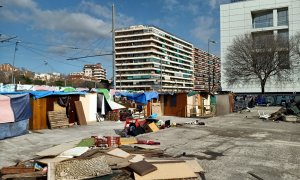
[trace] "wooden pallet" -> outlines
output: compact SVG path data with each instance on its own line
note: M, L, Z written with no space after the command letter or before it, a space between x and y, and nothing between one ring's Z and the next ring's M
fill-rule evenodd
M69 125L69 121L65 113L66 112L54 111L48 111L48 119L50 123L50 127L51 129L64 127L68 127Z

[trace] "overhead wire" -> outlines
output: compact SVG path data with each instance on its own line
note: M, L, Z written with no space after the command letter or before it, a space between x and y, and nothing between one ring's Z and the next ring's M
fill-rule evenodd
M51 57L47 56L42 53L38 52L32 48L27 46L20 43L19 45L24 48L34 53L50 60L52 60L62 64L68 65L76 67L82 67L80 66L76 66L78 65L71 64L57 60Z

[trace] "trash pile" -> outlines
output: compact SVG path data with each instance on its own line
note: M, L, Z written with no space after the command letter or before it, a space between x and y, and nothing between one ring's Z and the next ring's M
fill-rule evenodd
M132 136L136 136L140 134L142 134L150 132L156 132L160 130L161 129L165 129L165 128L182 126L189 125L205 125L205 123L197 120L183 123L179 123L173 122L171 124L171 120L167 120L163 121L163 120L156 119L156 116L151 115L150 117L145 119L131 118L126 118L125 123L124 132L125 133L120 135L125 137Z
M300 111L298 107L299 106L294 105L290 105L292 106L284 107L280 108L279 110L273 113L269 114L267 114L263 112L258 112L259 116L259 118L267 120L276 121L283 121L292 122L297 123L295 122L300 122Z
M125 138L115 136L107 136L103 137L93 136L92 137L76 141L74 141L58 145L37 153L37 157L27 161L17 163L15 166L5 167L1 168L1 179L20 179L33 178L53 180L74 179L110 179L114 180L147 179L199 179L204 176L204 172L196 159L182 157L178 158L165 154L159 147L159 142L137 139L135 137Z

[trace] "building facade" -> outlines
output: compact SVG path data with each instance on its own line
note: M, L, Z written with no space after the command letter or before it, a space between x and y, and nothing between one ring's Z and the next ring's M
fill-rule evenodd
M300 32L300 0L232 0L231 3L221 5L220 11L221 33L221 64L226 63L227 48L231 45L236 36L246 34L252 34L253 37L258 36L272 34L283 37L287 39L295 34L295 33ZM296 67L289 80L285 81L279 82L274 79L268 81L265 87L265 92L291 92L300 91L300 74L299 67ZM221 82L222 86L222 90L226 91L241 92L260 92L260 85L258 81L250 81L245 84L229 85L225 82L224 70L222 68L222 77ZM222 64L221 67L225 67Z
M212 54L207 55L209 53L198 48L194 48L193 52L194 60L194 90L199 91L209 91L214 92L220 90L221 86L220 81L221 76L220 65L220 58Z
M128 28L115 30L115 44L116 66L116 85L117 89L136 90L142 90L149 91L153 90L160 91L188 91L193 89L193 70L194 66L193 59L193 45L186 41L158 28L153 26L146 26L141 25L137 26L132 26Z
M98 64L90 64L84 65L83 70L84 76L88 77L92 77L99 81L104 80L106 80L106 70L103 68L101 63L96 63Z

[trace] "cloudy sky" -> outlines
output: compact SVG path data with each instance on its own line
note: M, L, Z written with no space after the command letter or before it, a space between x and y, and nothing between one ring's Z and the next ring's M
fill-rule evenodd
M111 78L112 60L111 56L103 56L69 61L68 58L94 55L98 54L111 52L111 6L115 3L116 15L116 27L118 28L141 24L148 25L155 25L194 44L197 47L207 50L207 42L208 38L215 40L219 42L220 37L219 22L219 10L220 0L109 0L53 0L49 1L41 0L0 0L0 44L0 64L5 63L12 63L14 58L15 44L19 41L15 57L15 66L25 68L37 72L58 72L66 74L81 71L84 64L101 62L108 72L108 78ZM211 46L211 51L218 56L220 52L220 44ZM8 41L1 42L9 38L14 38Z

